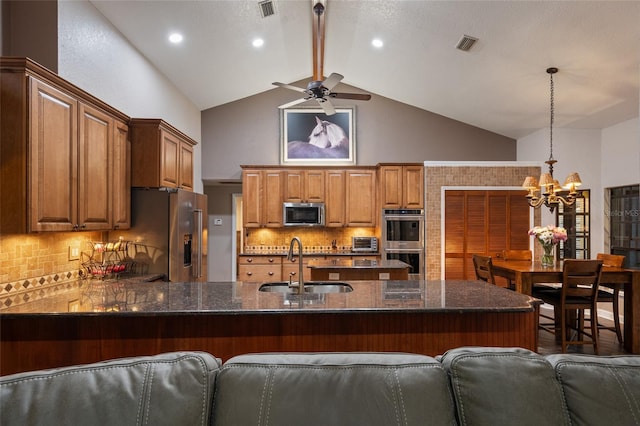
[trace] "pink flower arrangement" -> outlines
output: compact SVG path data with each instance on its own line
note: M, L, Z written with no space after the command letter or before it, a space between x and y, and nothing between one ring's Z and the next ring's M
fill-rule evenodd
M549 225L547 226L537 226L529 230L528 234L535 237L543 246L555 245L562 241L567 241L567 233L565 228Z

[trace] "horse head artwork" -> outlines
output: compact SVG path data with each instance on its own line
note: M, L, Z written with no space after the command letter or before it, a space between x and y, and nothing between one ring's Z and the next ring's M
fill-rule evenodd
M287 144L288 158L293 159L316 159L320 158L349 159L349 139L343 128L336 124L316 117L316 125L309 136L308 142L296 141L292 141Z

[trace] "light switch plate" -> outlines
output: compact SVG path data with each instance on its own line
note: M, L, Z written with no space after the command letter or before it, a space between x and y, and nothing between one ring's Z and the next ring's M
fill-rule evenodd
M80 256L80 249L79 247L69 246L68 259L69 261L78 260L79 260Z

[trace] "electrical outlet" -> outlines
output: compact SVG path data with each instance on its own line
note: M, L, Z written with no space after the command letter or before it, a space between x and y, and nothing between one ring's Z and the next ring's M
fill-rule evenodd
M214 218L214 225L217 226L221 226L222 224L222 218Z
M69 252L68 259L70 261L75 260L79 260L80 256L80 249L79 247L69 246L69 249L68 254Z

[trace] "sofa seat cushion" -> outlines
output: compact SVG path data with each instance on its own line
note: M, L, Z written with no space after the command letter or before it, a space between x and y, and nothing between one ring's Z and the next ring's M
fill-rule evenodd
M429 424L448 425L455 424L455 411L445 372L435 359L421 355L393 353L321 353L299 354L259 354L234 357L225 363L217 378L214 400L214 425L306 425L361 425L376 426Z
M9 375L0 378L0 422L3 426L44 425L126 425L207 425L209 420L216 372L222 363L210 354L202 352L176 352L152 356L143 356L113 360L98 363Z
M450 350L439 358L448 372L456 404L459 425L562 425L569 424L568 412L564 403L560 385L556 379L553 367L541 356L531 351L519 348L503 348L469 347Z
M547 359L554 367L558 379L562 386L572 423L576 425L640 425L640 356L629 356L601 357L590 355L548 355Z

